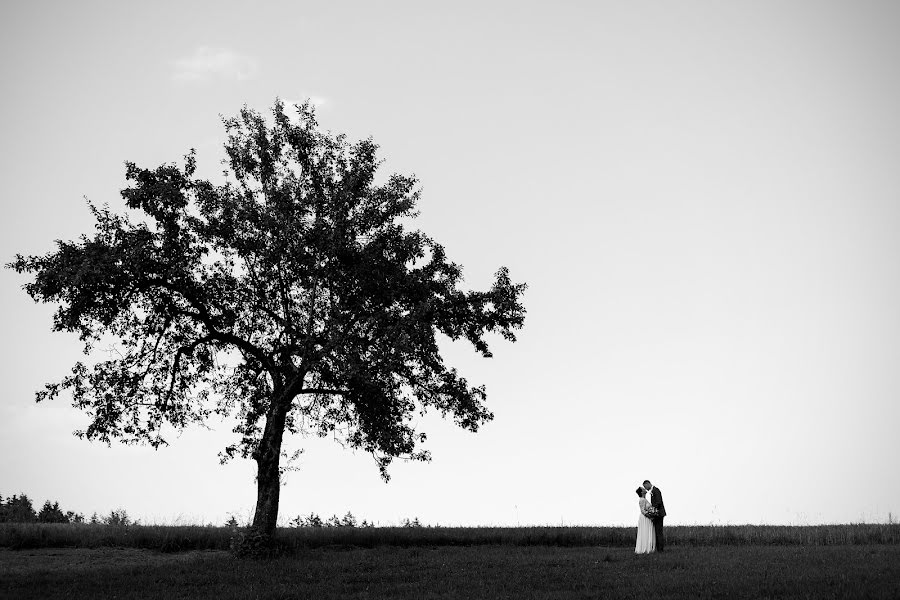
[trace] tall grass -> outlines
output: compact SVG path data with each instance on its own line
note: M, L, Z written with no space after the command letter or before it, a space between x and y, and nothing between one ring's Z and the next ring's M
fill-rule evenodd
M71 547L82 548L115 547L144 548L162 551L174 551L227 549L231 531L222 527L198 526L173 526L139 525L118 526L99 524L69 523L0 523L0 547L19 549L54 547Z
M402 546L406 547L499 545L516 546L587 546L628 547L634 544L635 528L615 527L384 527L356 528L350 527L282 528L277 532L281 543L289 549L351 546L355 547ZM0 527L0 547L19 549L58 547L120 547L143 548L166 552L197 550L226 550L236 531L225 527L136 525L120 526L80 524L2 523ZM750 545L813 546L880 544L900 545L900 523L799 526L666 526L666 543L672 546L746 546Z

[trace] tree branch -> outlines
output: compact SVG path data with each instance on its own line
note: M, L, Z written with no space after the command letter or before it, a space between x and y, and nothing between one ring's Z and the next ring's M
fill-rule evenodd
M324 394L345 395L349 393L349 390L336 389L324 388L305 388L296 393L297 395L310 394Z
M206 335L185 346L181 346L176 353L173 363L169 387L165 399L165 404L167 405L172 395L182 356L185 356L191 353L200 345L210 341L214 341L214 337L210 335Z
M198 312L194 313L179 309L178 313L198 321L204 325L212 338L235 346L257 359L273 376L277 373L274 365L269 359L265 352L248 341L233 334L219 330L216 326L213 318L204 304L183 289L163 280L153 279L147 281L151 286L155 285L179 295Z

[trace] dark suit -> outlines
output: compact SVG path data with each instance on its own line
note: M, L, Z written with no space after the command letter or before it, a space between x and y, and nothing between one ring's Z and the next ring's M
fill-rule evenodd
M664 551L665 543L663 528L663 520L666 515L662 494L658 487L653 486L650 496L650 504L658 510L658 515L652 519L654 527L656 539L656 550L659 552Z

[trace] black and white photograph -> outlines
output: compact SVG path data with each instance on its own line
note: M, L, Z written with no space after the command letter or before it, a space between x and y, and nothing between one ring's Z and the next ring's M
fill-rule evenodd
M894 0L372 1L8 0L0 4L0 332L0 599L277 599L900 598L900 3Z

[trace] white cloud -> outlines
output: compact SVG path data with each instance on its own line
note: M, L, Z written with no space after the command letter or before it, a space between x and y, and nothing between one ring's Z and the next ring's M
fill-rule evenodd
M321 114L321 110L325 107L330 106L330 102L326 97L302 94L299 98L281 98L285 108L285 113L291 123L298 124L298 115L295 107L309 101L312 106L315 110L317 114Z
M322 109L325 105L329 103L328 99L325 97L305 94L301 94L299 99L285 99L283 100L286 107L292 109L295 104L299 105L304 103L305 101L309 101L316 110Z
M206 46L199 46L190 56L174 60L175 69L174 78L181 81L207 81L213 79L220 79L242 81L252 78L258 70L257 62L251 58L223 48L214 48Z
M328 101L326 98L319 96L308 96L308 99L317 109L323 107Z

